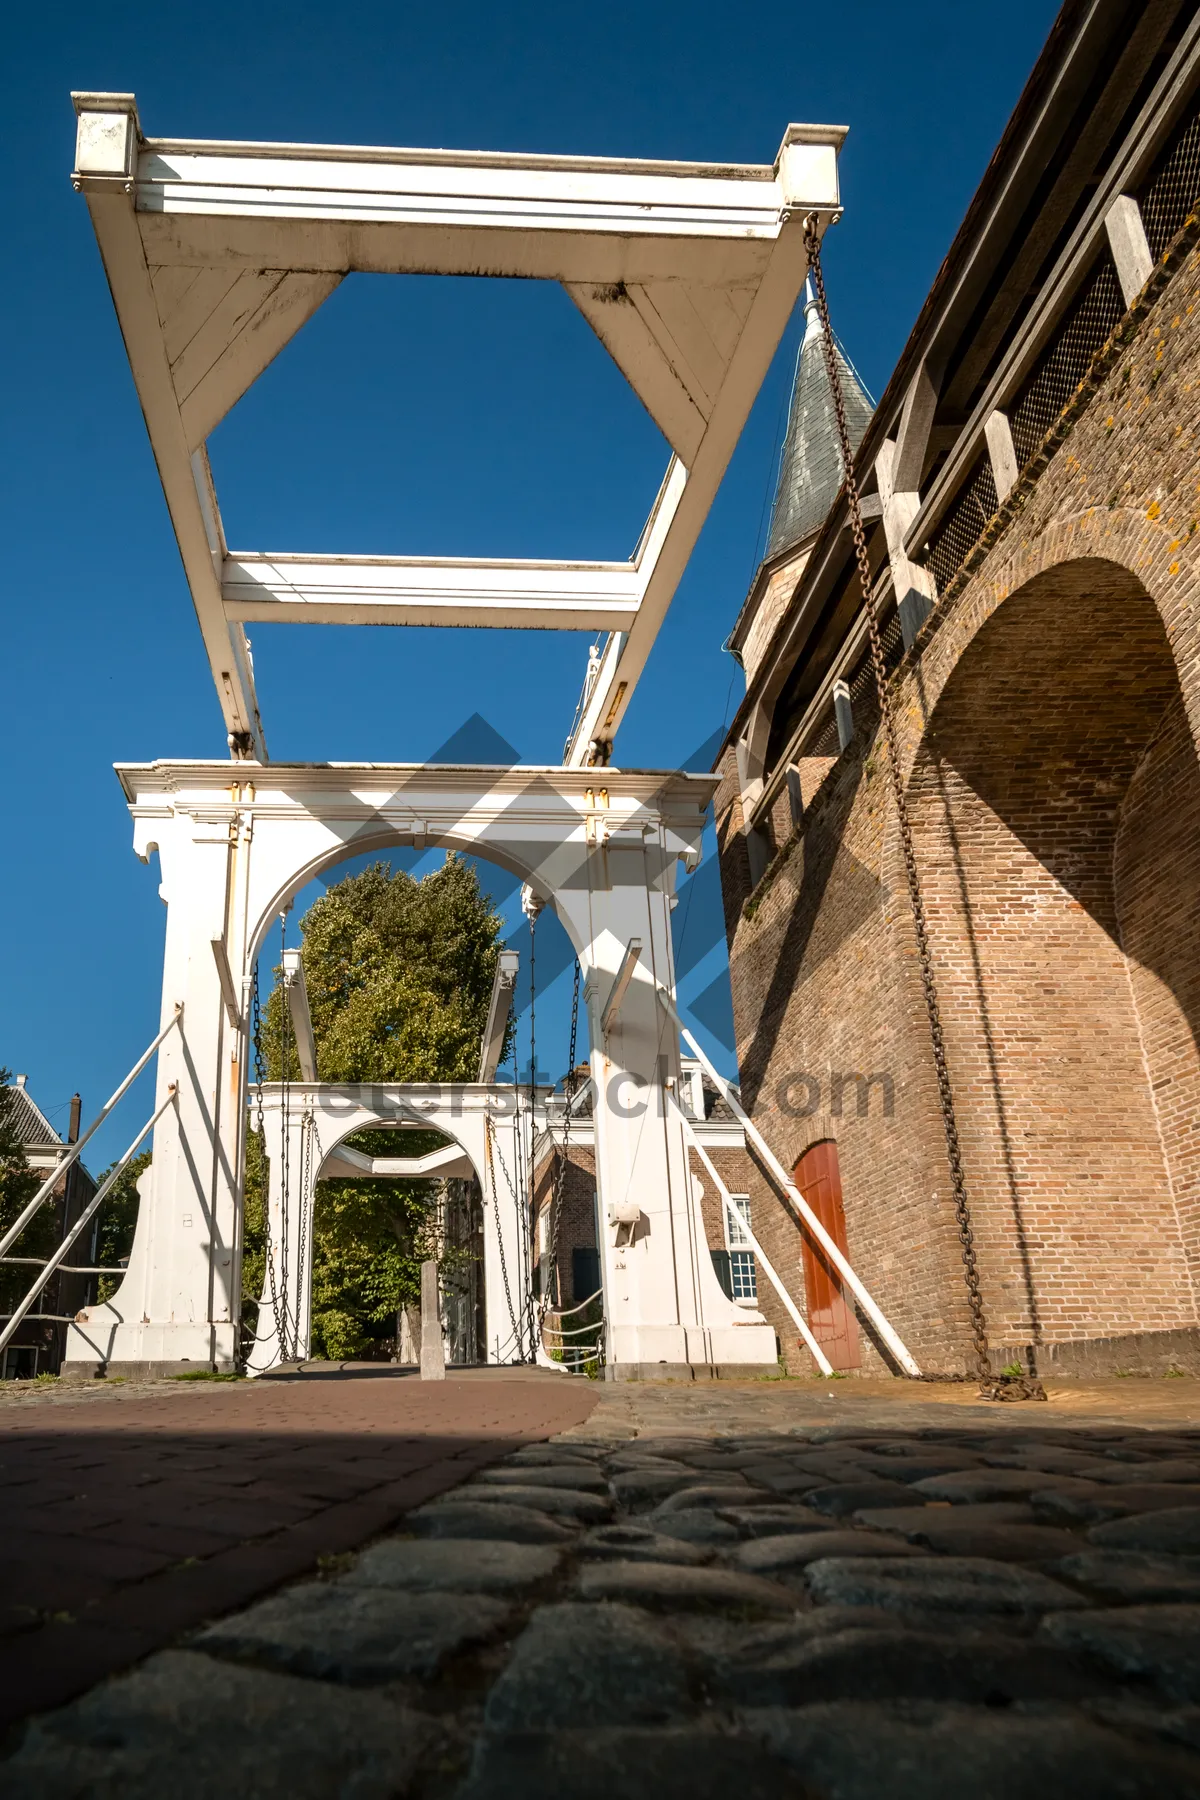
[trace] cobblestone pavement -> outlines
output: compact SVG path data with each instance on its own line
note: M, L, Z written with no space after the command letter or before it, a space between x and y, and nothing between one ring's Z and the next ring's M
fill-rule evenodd
M214 1621L11 1738L0 1786L6 1798L274 1796L486 1800L565 1794L573 1800L804 1796L806 1800L1037 1800L1067 1783L1091 1800L1193 1800L1200 1791L1200 1429L1192 1384L1052 1393L1051 1405L996 1406L892 1383L606 1389L590 1418L544 1443L528 1445L406 1514L400 1530L247 1608Z

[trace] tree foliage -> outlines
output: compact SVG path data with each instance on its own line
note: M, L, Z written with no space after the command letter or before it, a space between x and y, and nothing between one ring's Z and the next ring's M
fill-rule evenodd
M96 1245L96 1262L100 1267L115 1268L127 1260L131 1252L139 1208L138 1180L151 1164L151 1152L146 1150L133 1157L116 1181L100 1207ZM116 1275L98 1278L97 1298L102 1301L114 1293L122 1277ZM115 1166L114 1162L101 1176L98 1185L103 1185Z
M302 921L301 955L313 1024L319 1079L338 1082L473 1080L498 957L501 920L480 888L473 866L450 854L443 867L419 880L379 863L332 886ZM313 1354L337 1360L365 1355L395 1331L398 1307L419 1304L421 1261L435 1252L437 1187L429 1181L373 1180L318 1183L313 1244ZM265 1247L264 1175L259 1142L252 1136L248 1155L242 1291L249 1296L261 1293ZM299 1077L299 1066L278 987L266 1006L263 1039L269 1078ZM369 1155L401 1154L396 1134L378 1130L358 1133L349 1142ZM448 1141L438 1134L404 1133L402 1154L420 1156Z
M9 1071L0 1067L0 1235L7 1231L41 1184L42 1176L29 1165L15 1125L14 1090L9 1084ZM150 1164L151 1154L147 1150L131 1160L102 1203L97 1223L96 1260L101 1266L116 1267L130 1254L138 1212L137 1179ZM59 1244L62 1234L62 1200L53 1198L44 1204L12 1246L13 1255L49 1257ZM5 1310L26 1292L36 1271L20 1265L0 1270L0 1311ZM120 1283L119 1275L99 1279L98 1298L105 1299ZM98 1188L112 1171L113 1164L99 1177ZM80 1250L88 1249L90 1236L81 1240Z
M11 1071L0 1067L0 1231L6 1231L35 1192L39 1184L37 1174L29 1168L23 1144L16 1125L16 1097L19 1091L11 1082Z
M318 1076L323 1080L343 1082L473 1080L498 956L501 921L482 892L473 866L450 854L441 868L419 880L379 863L329 889L304 917L301 952L317 1049ZM284 1012L278 988L268 1004L265 1043L270 1078L278 1080L283 1068ZM289 1045L289 1073L300 1074L293 1047Z
M28 1164L23 1144L16 1126L16 1088L10 1085L11 1075L8 1069L0 1067L0 1236L10 1228L41 1184L41 1177ZM59 1234L57 1209L51 1203L42 1207L12 1246L10 1255L47 1257L57 1245ZM11 1267L0 1269L0 1310L7 1311L26 1290L35 1271L28 1268Z

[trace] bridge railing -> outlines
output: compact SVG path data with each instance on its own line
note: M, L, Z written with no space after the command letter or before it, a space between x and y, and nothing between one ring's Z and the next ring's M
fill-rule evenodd
M139 1132L48 1260L9 1257L8 1252L44 1204L45 1205L98 1128L111 1113L170 1033L181 1022L183 1007L179 1003L167 1024L163 1027L80 1138L69 1149L0 1241L0 1265L40 1263L40 1272L0 1331L0 1351L1 1355L54 1274L67 1266L68 1255L142 1144L177 1095L175 1083L168 1088L166 1096Z
M542 1324L541 1349L546 1361L570 1374L583 1375L598 1373L604 1362L605 1322L603 1314L603 1288L570 1308L548 1310ZM562 1321L584 1314L599 1303L600 1312L572 1327L565 1327Z

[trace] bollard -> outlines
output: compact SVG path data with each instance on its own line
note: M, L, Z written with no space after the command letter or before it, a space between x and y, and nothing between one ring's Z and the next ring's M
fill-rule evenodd
M438 1278L438 1265L435 1259L421 1264L421 1335L420 1368L421 1379L444 1380L446 1375L444 1350L439 1311Z

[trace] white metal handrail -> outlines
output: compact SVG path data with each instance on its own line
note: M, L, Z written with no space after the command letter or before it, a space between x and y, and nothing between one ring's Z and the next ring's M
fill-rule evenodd
M140 1131L57 1249L44 1266L41 1273L9 1319L9 1323L0 1334L0 1353L4 1350L52 1276L64 1261L68 1253L140 1146L177 1094L177 1085L172 1082L163 1101Z
M591 1331L596 1331L603 1321L599 1320L591 1324L575 1328L569 1331L564 1331L556 1327L556 1333L559 1338L582 1336Z
M542 1350L547 1359L546 1366L571 1375L585 1374L589 1366L599 1366L603 1361L604 1334L602 1325L594 1344L566 1344L554 1347L558 1354L553 1354L542 1346Z
M554 1308L555 1314L560 1319L571 1316L575 1313L582 1311L584 1307L603 1297L603 1286L585 1299L568 1308Z
M91 1275L123 1275L126 1271L123 1266L64 1265L60 1265L60 1273ZM40 1256L28 1257L0 1256L0 1266L20 1266L43 1267L46 1259Z
M161 1030L87 1129L69 1150L0 1241L0 1258L5 1255L69 1169L79 1157L87 1143L148 1063L168 1034L181 1021L184 1003L176 1003L173 1016Z
M599 1366L603 1359L603 1333L594 1346L577 1345L563 1346L560 1354L561 1360L550 1358L555 1367L572 1376L586 1375L589 1366Z
M510 1329L502 1340L497 1333L493 1340L493 1350L496 1364L506 1366L525 1361L526 1355L523 1337Z
M581 1374L586 1365L602 1361L606 1322L602 1313L599 1319L569 1330L562 1330L561 1321L580 1312L598 1300L603 1300L603 1287L584 1300L567 1309L555 1310L553 1328L558 1341L554 1347L560 1353L556 1358L545 1343L545 1328L551 1321L551 1314L547 1312L542 1323L542 1335L539 1347L549 1364L568 1373ZM584 1337L591 1332L596 1335L591 1343L568 1343L563 1340Z

